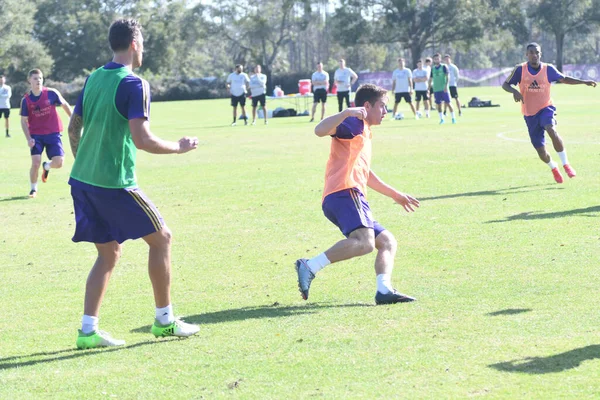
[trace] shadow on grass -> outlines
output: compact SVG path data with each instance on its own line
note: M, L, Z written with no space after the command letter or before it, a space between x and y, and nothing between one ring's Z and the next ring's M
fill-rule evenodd
M488 313L485 315L490 316L511 315L519 314L529 312L533 310L531 309L504 309L506 310L501 310L493 312Z
M417 197L421 201L447 199L462 197L493 196L506 195L530 192L534 191L547 190L563 190L564 188L560 187L556 187L556 185L531 185L527 186L514 187L503 189L489 190L452 194L428 197Z
M0 199L0 202L13 201L25 200L29 200L29 196L12 196L14 197L9 197Z
M591 345L584 347L575 349L562 353L546 357L530 357L518 360L498 363L487 366L503 372L534 374L543 374L560 372L578 367L583 362L587 360L591 360L600 358L600 345Z
M547 219L560 218L573 215L576 215L588 217L599 217L596 213L600 212L600 205L570 210L561 211L545 213L525 212L511 216L507 217L502 220L496 220L486 221L486 223L493 223L508 222L516 220L524 220Z
M186 340L177 338L175 339L167 339L146 341L124 346L85 350L79 350L75 348L71 348L67 349L50 352L41 352L8 357L4 358L0 358L0 371L9 369L18 368L53 362L55 362L108 353L116 351L123 351L143 346L170 342L171 341Z
M275 305L267 306L244 307L242 308L230 309L188 316L184 317L185 322L203 325L227 322L241 321L251 319L277 318L316 313L319 309L336 308L365 307L374 307L374 305L362 303L344 304L321 304L315 303L299 306L280 306L276 303ZM151 325L140 327L130 331L136 333L145 333L150 331Z

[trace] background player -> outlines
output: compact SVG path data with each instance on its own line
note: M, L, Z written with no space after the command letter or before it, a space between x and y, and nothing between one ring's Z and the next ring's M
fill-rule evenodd
M264 122L266 126L268 123L267 119L266 98L266 90L267 76L261 73L261 66L256 64L254 71L255 72L250 78L250 89L252 97L252 112L253 118L252 125L255 125L256 121L256 111L258 103L260 103L264 113Z
M416 97L416 109L417 115L421 116L419 110L420 105L420 101L423 99L425 114L428 119L430 117L429 96L429 74L428 70L423 67L423 62L420 58L417 62L417 69L413 70L413 75L414 85Z
M442 111L442 103L444 103L450 110L452 118L452 124L456 123L454 111L450 101L449 92L449 87L448 69L445 65L441 64L441 55L438 53L433 56L433 61L434 65L431 71L430 84L433 90L435 101L440 119L440 124L444 124L444 117Z
M456 104L458 111L458 115L462 117L462 109L458 94L457 88L459 76L460 76L459 69L454 63L453 65L450 55L446 54L444 57L444 62L448 68L449 74L449 83L450 97L455 99ZM443 114L446 115L446 107Z
M237 105L240 104L241 112L240 119L244 119L244 124L247 125L247 117L245 109L246 95L250 80L247 74L243 72L243 66L239 64L235 66L235 71L228 76L227 81L227 88L229 89L231 97L231 105L233 108L233 121L231 126L235 126L237 117Z
M358 78L357 74L350 68L346 66L345 60L340 58L339 63L339 68L335 71L334 75L334 79L337 86L337 92L338 106L340 113L343 109L343 105L344 99L347 107L350 107L350 94L352 86Z
M393 110L392 119L396 116L397 106L403 98L409 105L416 119L419 119L414 106L412 103L413 84L412 73L409 69L405 67L405 58L398 58L398 68L393 71L392 76L392 91L395 95L395 101Z
M10 104L10 99L12 95L12 91L10 86L6 84L6 80L4 75L0 75L0 120L4 115L5 122L6 138L10 138L9 129Z
M428 73L428 77L431 77L432 62L432 58L430 57L426 57L425 60L425 67L424 67L427 71ZM433 110L433 105L432 101L433 95L433 89L429 83L428 81L429 90L429 94L428 98L429 108L431 110Z
M329 76L328 72L323 70L323 66L322 62L317 62L317 70L313 73L311 78L313 91L313 104L311 118L310 122L313 122L314 120L316 109L319 102L321 103L321 121L324 117L326 104L328 92L329 84Z
M134 75L132 70L142 65L143 51L143 38L140 23L131 19L114 21L109 30L109 44L114 53L112 61L92 73L88 78L78 100L69 125L69 137L75 160L69 182L74 203L76 226L73 242L94 242L98 253L97 259L87 278L82 326L76 342L78 349L123 345L125 341L113 339L109 334L98 329L99 311L109 280L121 253L121 243L128 239L144 238L149 247L148 271L153 288L157 315L150 331L156 336L190 336L200 331L198 326L185 323L174 317L170 296L171 268L171 232L152 203L137 186L135 171L137 149L156 154L184 153L197 148L198 139L185 137L176 142L164 141L151 133L149 124L150 91L148 82Z
M536 43L529 43L526 49L527 62L516 66L511 74L501 87L506 91L513 94L514 102L521 102L521 107L532 144L536 150L540 159L549 166L557 183L562 183L563 179L557 165L546 150L544 132L547 132L552 141L554 149L558 153L566 173L571 178L576 176L576 172L569 164L564 144L556 129L555 109L551 97L551 82L559 82L572 85L583 84L594 87L596 86L596 82L590 80L586 81L564 76L552 64L541 63L541 47ZM512 87L518 85L519 91Z
M315 134L320 137L331 136L331 151L327 165L322 207L325 216L340 229L347 238L339 242L326 251L311 259L300 259L296 261L296 267L300 292L305 300L308 298L310 285L316 273L329 264L367 254L377 249L375 268L377 276L377 292L375 298L376 304L387 304L413 301L414 298L399 293L392 287L391 280L397 243L393 235L374 220L366 196L367 186L380 193L391 198L409 213L419 206L419 201L408 195L399 192L382 181L370 168L371 152L371 126L380 125L387 112L387 90L371 84L363 84L358 90L355 97L356 106L322 120L315 128Z
M30 92L26 93L21 102L21 125L29 147L31 156L30 180L31 188L29 197L34 198L37 194L37 184L40 164L43 168L41 181L46 182L51 168L61 168L64 160L64 152L61 139L61 133L63 129L62 122L56 110L56 106L60 105L70 118L72 109L69 104L56 89L43 87L43 72L37 68L28 72L28 81L30 85ZM44 148L50 161L42 163L41 159Z

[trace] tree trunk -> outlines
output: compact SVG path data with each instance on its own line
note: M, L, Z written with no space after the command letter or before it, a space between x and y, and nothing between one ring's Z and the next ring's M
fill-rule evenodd
M421 56L424 48L423 44L419 42L413 41L410 45L410 50L412 61L412 66L411 70L416 68L416 64L419 59Z
M557 69L561 72L563 71L563 53L564 39L565 35L563 34L556 34L556 65Z

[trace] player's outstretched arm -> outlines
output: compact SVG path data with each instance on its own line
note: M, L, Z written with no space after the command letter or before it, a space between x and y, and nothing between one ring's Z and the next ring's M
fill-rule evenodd
M183 137L178 142L166 141L158 137L151 133L148 120L144 118L137 118L135 119L129 120L129 126L133 141L136 147L141 150L155 154L171 154L176 153L181 154L196 149L198 145L198 138Z
M83 126L83 120L81 116L77 114L72 114L70 119L68 128L69 140L71 148L74 157L75 159L81 137Z
M403 207L407 212L411 212L420 206L419 201L415 198L407 194L402 193L398 191L384 182L371 170L369 174L369 178L367 182L368 187L384 195L393 199L397 203L403 206Z
M559 80L560 84L561 83L572 85L577 85L584 84L588 86L595 87L596 87L596 82L592 80L581 80L576 78L570 77L565 77Z
M353 108L348 108L339 113L335 114L324 119L316 126L314 131L316 135L320 137L329 136L333 135L335 133L336 129L346 118L351 117L355 117L361 119L366 118L366 109L363 107L351 107Z

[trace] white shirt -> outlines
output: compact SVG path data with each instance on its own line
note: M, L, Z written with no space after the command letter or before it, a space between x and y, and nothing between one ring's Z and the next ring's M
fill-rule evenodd
M338 68L335 72L334 77L335 82L336 80L337 89L338 92L341 91L343 92L351 90L351 82L354 72L351 68L345 67L347 68L341 69ZM337 82L338 81L342 81L342 83Z
M324 71L321 72L315 71L312 75L311 79L313 83L313 90L320 89L328 89L327 85L315 85L314 82L320 82L318 81L328 82L329 80L329 76L328 72Z
M266 93L266 89L267 77L265 74L259 73L261 74L255 74L250 77L250 88L252 96L258 96L262 95Z
M450 63L452 64L447 65L449 73L449 86L453 86L456 87L457 85L458 80L459 76L459 71L458 67L454 64Z
M423 82L416 82L414 83L416 92L417 91L424 91L428 90L429 78L429 72L424 68L422 69L415 69L413 72L413 77L414 79L419 78L426 78L427 80Z
M10 99L12 95L12 91L10 86L6 85L2 85L0 88L0 109L10 109Z
M230 84L230 91L232 96L238 97L246 94L246 84L250 82L250 80L247 74L243 72L239 74L234 72L235 73L231 73L227 79L227 83Z
M392 76L393 81L394 79L395 85L395 93L406 93L412 91L409 85L409 81L412 77L412 72L407 67L401 70L399 69L394 70Z

